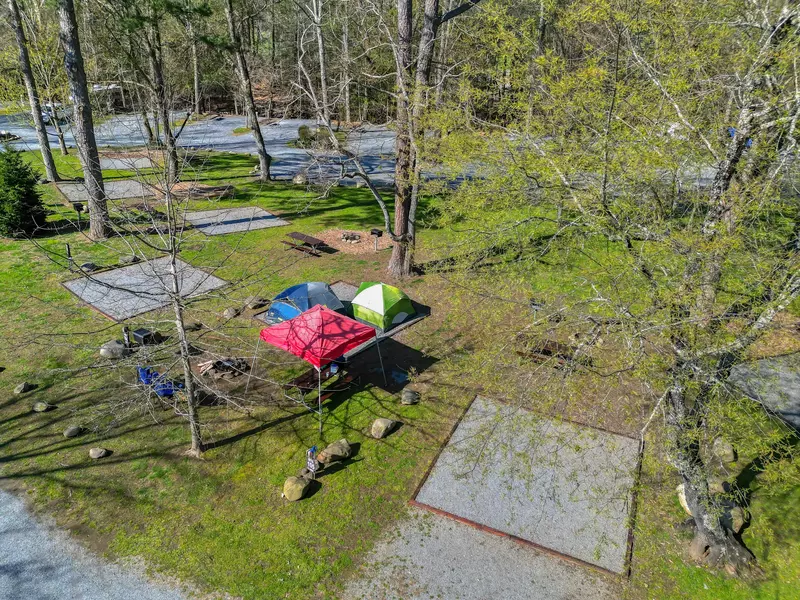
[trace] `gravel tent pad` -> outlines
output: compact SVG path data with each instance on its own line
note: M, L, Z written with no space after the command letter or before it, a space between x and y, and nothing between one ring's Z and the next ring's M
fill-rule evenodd
M729 381L737 386L750 397L760 402L770 410L778 414L791 426L796 430L800 431L800 353L792 354L735 365L731 370Z
M343 302L351 302L355 297L357 293L358 287L352 284L340 280L330 284L330 286L336 296Z
M85 302L109 318L119 321L168 305L169 299L164 290L166 285L170 285L169 258L163 257L156 259L99 273L65 282L64 286ZM182 297L191 297L225 286L227 282L192 266L178 259L177 264L180 292Z
M218 235L241 232L279 226L288 225L288 222L260 208L252 207L242 207L185 213L185 220L207 235Z
M415 498L418 505L476 525L514 536L542 548L615 573L625 573L629 539L629 510L632 505L632 489L639 456L639 442L633 439L566 422L550 420L531 412L477 397L460 422Z
M484 600L489 599L526 600L615 600L621 596L618 581L517 543L510 539L493 535L443 517L412 507L408 518L401 521L388 537L377 545L341 597L346 600L429 600L436 598L451 600Z
M100 156L100 165L102 170L129 170L133 171L141 169L148 169L153 168L157 165L147 156L113 157L106 157Z
M131 198L151 198L155 196L154 190L150 187L139 181L131 179L125 180L104 181L104 188L106 196L109 200L117 200ZM89 194L85 184L78 182L61 182L56 184L58 188L68 201L74 203L81 203L88 204L89 200Z

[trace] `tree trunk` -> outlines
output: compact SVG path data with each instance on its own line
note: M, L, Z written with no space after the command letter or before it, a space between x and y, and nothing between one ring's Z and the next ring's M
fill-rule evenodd
M190 36L192 64L193 72L194 111L195 115L199 115L201 111L200 71L197 50L197 42L194 35L191 23L188 26L188 32Z
M93 126L92 112L78 33L73 0L57 0L60 34L60 40L65 56L65 66L70 86L70 91L74 102L75 120L75 134L87 189L89 194L90 236L94 239L106 239L110 230L106 198Z
M53 124L56 131L58 141L61 154L66 157L69 153L65 141L64 133L62 128L59 122L57 111L55 117L53 120ZM55 106L54 98L50 98L49 102L51 106Z
M163 130L163 139L166 155L166 163L165 184L168 189L179 180L177 150L175 140L171 125L166 86L164 79L160 30L157 22L154 20L148 32L147 48L151 71L153 99L161 126Z
M350 66L349 43L349 15L345 12L342 28L342 76L344 119L346 123L351 123L350 78Z
M687 504L692 513L696 528L696 538L693 543L710 566L723 567L730 571L737 572L751 568L754 564L754 557L735 537L733 532L724 527L720 520L721 508L710 493L708 485L708 474L699 452L699 443L697 439L698 416L701 411L697 406L703 400L697 399L691 409L687 406L684 386L677 380L667 395L667 422L672 450L671 459L683 481Z
M395 234L399 239L395 241L389 264L389 270L395 277L404 277L410 275L409 243L407 237L412 194L412 155L408 88L411 83L411 75L412 4L411 0L397 0L398 30L396 57L397 105L395 147L396 158L394 207L395 217Z
M47 179L51 181L59 181L59 176L52 155L35 82L31 66L26 37L24 31L18 6L16 0L8 0L10 16L10 23L15 32L20 65L28 96L31 114L37 134Z
M251 81L247 62L241 47L239 35L235 25L232 0L226 0L225 8L229 37L237 60L237 73L239 77L241 90L249 123L256 143L259 157L260 169L259 179L263 182L270 181L271 156L267 153L262 133L260 127L253 97Z
M330 123L330 110L328 94L326 57L324 47L324 39L322 29L322 20L323 0L312 0L315 33L318 49L318 57L320 77L320 90L322 101L322 108L323 118L326 125Z
M152 128L150 122L147 110L143 107L140 112L140 113L147 137L148 141L147 142L148 146L156 146L156 139Z

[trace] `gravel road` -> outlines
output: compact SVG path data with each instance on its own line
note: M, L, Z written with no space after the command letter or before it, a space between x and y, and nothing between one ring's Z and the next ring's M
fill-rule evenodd
M143 575L129 568L109 563L93 555L75 542L64 532L35 520L27 511L22 501L7 492L0 491L0 600L182 600L189 598L179 589L149 582Z

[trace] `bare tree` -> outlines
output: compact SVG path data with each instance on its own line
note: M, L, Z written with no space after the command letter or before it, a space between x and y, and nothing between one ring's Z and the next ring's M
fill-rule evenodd
M97 240L106 238L109 233L109 221L106 198L94 129L92 111L80 43L73 0L57 0L61 43L64 51L64 59L74 105L75 133L86 185L89 196L90 236Z
M235 17L232 0L226 0L225 9L230 44L236 60L236 67L241 92L244 102L249 124L256 142L260 168L259 173L260 180L265 182L270 180L271 157L267 152L260 126L253 96L251 79L246 57L241 44L240 36Z
M10 24L15 33L16 41L18 49L20 66L27 91L32 119L36 130L46 174L48 179L52 181L58 181L59 177L52 155L43 118L36 84L34 78L25 35L18 6L16 0L8 0Z

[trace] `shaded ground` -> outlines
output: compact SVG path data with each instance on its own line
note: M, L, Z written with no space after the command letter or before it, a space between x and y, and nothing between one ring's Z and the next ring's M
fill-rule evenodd
M494 599L517 600L611 600L621 597L618 583L611 578L598 575L589 570L521 545L509 539L496 536L413 507L410 513L368 557L367 562L342 596L346 600L479 600Z
M187 597L181 590L153 583L130 569L106 563L91 555L63 532L36 521L28 513L23 503L7 492L0 491L0 600L52 600L68 598L86 600L181 600Z

